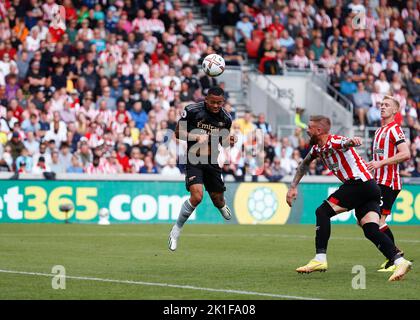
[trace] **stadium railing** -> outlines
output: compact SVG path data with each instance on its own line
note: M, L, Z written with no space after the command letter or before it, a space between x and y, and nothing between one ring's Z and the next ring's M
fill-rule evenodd
M335 90L335 97L328 94L330 86L328 82L328 76L325 72L321 73L311 71L306 69L301 72L297 72L286 73L282 75L269 75L262 73L254 66L253 70L249 74L249 84L248 103L252 109L256 113L262 112L266 114L268 120L273 127L293 125L295 111L298 106L308 110L304 116L304 122L309 114L324 114L332 119L334 132L346 135L352 135L353 131L353 104ZM283 84L288 86L287 88L283 87L282 79L290 78L292 81ZM301 84L297 84L296 79L306 79ZM340 98L344 103L338 103ZM274 81L275 78L280 81Z
M353 113L353 103L347 98L338 91L330 84L330 80L328 71L322 63L318 61L311 61L309 66L305 68L299 68L294 60L285 60L284 63L284 75L310 75L313 82L322 88L331 96L348 110Z

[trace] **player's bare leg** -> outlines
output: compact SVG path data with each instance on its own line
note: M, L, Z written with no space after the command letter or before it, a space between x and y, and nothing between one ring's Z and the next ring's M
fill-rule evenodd
M200 184L194 184L189 187L190 194L190 198L183 203L181 210L176 223L172 228L169 236L168 243L169 248L171 251L175 251L177 247L180 234L183 226L190 216L194 210L199 204L202 200L203 196L203 186Z
M330 218L339 213L347 211L347 209L339 206L327 200L326 199L321 206L317 208L316 213L316 236L315 240L316 248L316 254L314 258L307 264L303 266L296 269L297 273L309 273L317 271L319 272L323 272L327 271L328 266L327 259L327 250L328 242L330 237L331 229L331 225Z
M411 269L411 262L405 259L398 253L397 249L389 237L383 233L379 231L379 226L380 220L378 215L375 211L370 211L360 220L360 224L362 227L365 235L383 254L388 260L393 261L396 267L394 272L389 279L389 281L397 281L402 279Z
M225 220L230 220L232 216L231 211L227 205L226 204L224 197L224 193L222 192L209 192L209 194L215 207L217 207L220 212Z

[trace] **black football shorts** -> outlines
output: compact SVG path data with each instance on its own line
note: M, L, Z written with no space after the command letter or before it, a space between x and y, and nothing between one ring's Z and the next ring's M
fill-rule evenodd
M194 165L190 164L186 164L186 187L189 192L190 185L199 184L204 184L205 188L207 192L223 192L226 190L222 174L221 168L216 164L198 164Z
M364 182L361 180L351 180L344 183L332 194L328 197L328 201L348 210L355 209L356 217L359 221L369 212L372 211L377 212L380 216L380 208L381 192L379 187L374 180L369 180Z
M394 203L400 191L401 190L394 190L390 187L383 185L379 185L381 192L381 201L380 206L382 215L389 215L391 212Z

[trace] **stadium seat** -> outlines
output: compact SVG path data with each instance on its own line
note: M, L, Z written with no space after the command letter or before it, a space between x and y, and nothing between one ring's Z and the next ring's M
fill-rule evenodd
M246 50L249 58L253 58L253 59L257 58L258 54L258 50L261 42L261 40L257 39L259 40L248 40L246 43Z
M261 41L265 38L265 32L262 30L257 29L252 31L252 38L253 40L257 40L257 39Z

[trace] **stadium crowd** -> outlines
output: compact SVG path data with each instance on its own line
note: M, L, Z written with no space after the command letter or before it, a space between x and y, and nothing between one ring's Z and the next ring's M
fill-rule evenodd
M293 60L297 67L326 68L330 75L332 86L353 100L360 126L378 124L378 103L383 95L390 92L399 98L402 106L400 121L410 129L412 159L403 166L402 176L420 176L420 139L418 133L419 75L417 66L420 56L417 36L419 11L412 1L308 1L294 0L214 1L208 0L190 1L192 5L199 5L212 23L220 27L221 35L210 39L203 33L202 26L195 23L192 12L185 12L178 1L104 0L8 0L0 2L0 170L33 173L126 173L180 175L184 169L181 163L185 160L186 144L174 138L174 130L185 105L203 100L207 89L217 84L223 88L224 84L204 74L198 67L203 57L211 53L220 53L229 65L240 65L247 59L237 48L243 44L251 57L251 44L258 47L256 59L261 71L270 74L281 74L286 60ZM305 135L305 124L300 121L291 137L279 137L266 121L264 114L254 115L248 112L238 119L226 93L226 109L234 119L232 130L239 138L234 148L221 152L224 174L230 174L239 182L246 176L263 176L271 181L280 181L285 175L294 174L299 161L310 151ZM361 11L366 12L366 29L361 30L352 28L352 16ZM314 175L331 175L330 171L314 161L308 173ZM66 9L62 20L58 3ZM257 127L262 131L263 135L254 134ZM221 43L223 38L228 41L225 49Z
M249 56L256 59L260 71L269 74L283 74L285 68L304 69L327 72L332 88L353 102L355 121L363 131L366 126L380 126L380 116L379 103L385 95L392 95L399 100L401 107L398 122L409 128L411 141L418 140L419 124L420 81L419 72L420 53L419 26L419 3L415 1L369 0L353 0L343 1L337 0L305 1L301 0L280 1L253 1L251 6L242 5L242 10L229 3L222 9L224 1L217 1L212 10L212 17L220 26L226 37L236 37L236 41L244 41ZM227 10L225 15L236 18L220 18L222 10Z

